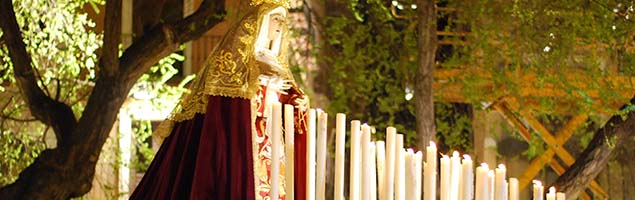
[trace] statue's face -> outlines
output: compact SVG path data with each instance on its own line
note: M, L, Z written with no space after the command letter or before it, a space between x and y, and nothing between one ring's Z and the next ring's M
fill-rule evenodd
M267 37L271 40L275 40L281 33L282 28L284 20L283 16L282 15L278 13L273 13L269 18L269 22L268 33L269 37Z

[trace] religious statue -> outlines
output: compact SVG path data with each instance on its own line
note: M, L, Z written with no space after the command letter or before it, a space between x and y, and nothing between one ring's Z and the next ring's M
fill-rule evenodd
M252 0L249 7L237 22L230 29L209 56L205 66L199 72L196 79L190 87L190 92L184 95L170 117L156 130L161 134L167 136L140 183L132 194L130 199L267 199L271 189L270 180L271 176L281 176L279 184L284 184L284 169L278 174L270 174L272 142L270 138L270 109L272 101L295 105L295 155L281 155L294 157L296 194L285 194L283 185L278 186L280 199L285 199L285 195L293 195L298 199L304 199L305 194L306 142L306 118L308 99L297 86L287 64L287 32L286 23L288 0ZM284 167L283 160L280 166Z

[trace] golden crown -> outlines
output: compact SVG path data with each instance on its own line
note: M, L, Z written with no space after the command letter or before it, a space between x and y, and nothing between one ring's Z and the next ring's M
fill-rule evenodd
M252 6L257 6L263 4L271 4L276 6L280 6L288 9L289 7L290 9L290 0L252 0L250 4Z

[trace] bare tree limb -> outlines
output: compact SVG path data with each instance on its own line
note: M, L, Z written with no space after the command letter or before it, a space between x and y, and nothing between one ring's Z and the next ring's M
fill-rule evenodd
M47 96L38 85L35 75L35 70L32 66L32 61L26 50L25 44L21 35L20 29L15 16L13 8L12 1L0 1L0 26L4 33L3 38L13 63L15 79L23 97L29 108L33 116L44 123L53 127L59 142L65 142L66 136L61 135L64 132L70 132L75 126L77 122L70 107L60 102L54 100Z
M635 112L630 106L635 105L635 96L629 104L620 109L620 111L609 119L602 128L595 132L595 135L583 152L577 158L575 163L563 174L559 177L553 185L557 187L559 191L565 192L567 199L576 199L580 193L584 190L589 183L596 178L599 173L606 167L612 155L619 146L623 145L625 141L629 141L635 134Z
M6 115L2 115L4 116L0 116L0 118L2 118L14 121L21 122L30 122L37 121L37 119L33 118L25 119L21 119L13 117Z
M135 82L141 74L148 70L151 66L170 53L178 49L178 46L186 42L199 37L214 25L221 21L225 13L225 8L224 1L204 0L198 10L193 14L184 19L171 23L163 23L156 26L151 31L135 41L124 53L121 57L121 66L124 71L122 74L126 74L126 82Z
M102 50L102 56L99 63L102 70L100 71L100 75L113 76L117 73L119 68L118 49L120 43L121 33L121 12L122 0L111 0L106 2L105 21L104 36L103 40L104 44Z

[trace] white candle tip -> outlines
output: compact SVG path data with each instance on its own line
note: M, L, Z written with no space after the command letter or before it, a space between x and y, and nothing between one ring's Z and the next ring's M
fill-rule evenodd
M498 167L500 169L506 169L505 165L503 164L499 164Z
M554 193L555 195L556 191L556 190L553 186L549 188L549 193Z
M464 160L471 160L471 158L468 154L464 154L463 156Z
M541 181L537 180L533 180L532 182L533 182L535 186L542 186L542 185Z
M428 146L435 148L436 148L436 143L435 145L434 141L430 141L430 145Z
M454 157L459 157L460 155L461 154L457 151L454 151L452 155Z
M486 164L488 163L481 163L481 167L488 168L490 167Z

